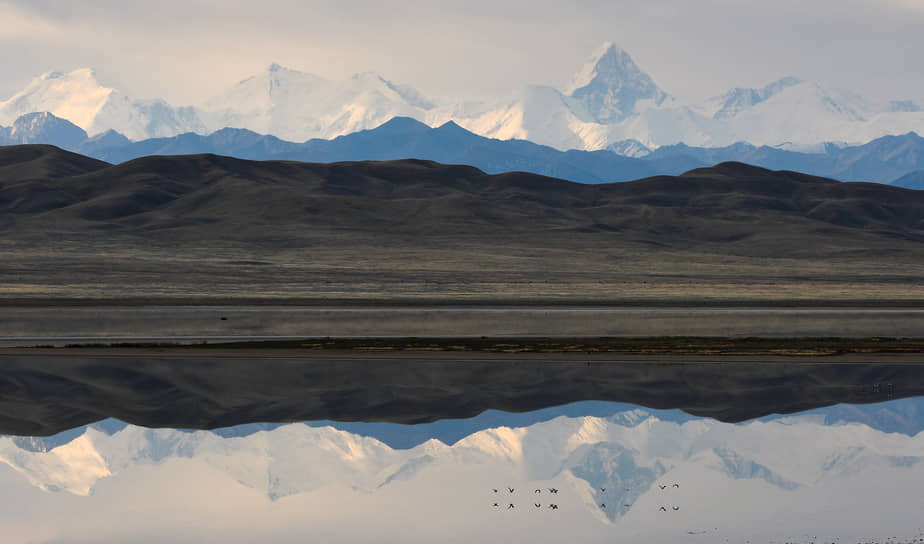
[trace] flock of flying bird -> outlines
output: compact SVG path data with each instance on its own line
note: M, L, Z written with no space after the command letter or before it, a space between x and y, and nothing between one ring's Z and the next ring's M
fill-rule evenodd
M657 484L662 492L669 487L674 488L679 488L680 486L677 482L671 485L665 484ZM547 488L548 494L558 494L559 490L556 488ZM546 506L552 510L558 510L558 504L550 503ZM515 493L516 489L512 487L507 487L506 490L511 495ZM492 508L501 508L501 503L496 501L492 503ZM533 495L542 495L542 489L538 488L533 491ZM517 508L514 503L508 503L506 509L508 510ZM493 487L492 492L496 495L501 493L501 489ZM542 504L538 502L532 504L537 509L542 508ZM668 512L666 506L660 506L659 511ZM679 511L680 507L675 505L670 508L674 511ZM607 509L606 503L600 503L601 509ZM601 493L606 493L606 487L599 488ZM631 507L631 504L623 504L626 508ZM630 491L631 488L626 488L626 491Z

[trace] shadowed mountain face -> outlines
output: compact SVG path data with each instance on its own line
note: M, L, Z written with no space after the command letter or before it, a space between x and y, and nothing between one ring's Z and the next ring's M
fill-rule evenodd
M112 138L88 141L73 150L111 162L120 162L152 154L185 154L212 153L256 160L278 159L317 162L419 158L445 163L473 165L489 173L524 171L586 183L626 181L659 174L675 175L691 169L730 161L747 163L775 170L792 170L844 181L870 181L910 188L919 188L893 181L904 174L924 168L924 139L914 133L879 138L863 145L843 147L828 145L823 153L806 153L744 143L715 148L698 148L681 144L662 147L641 158L626 157L610 151L563 151L521 140L497 140L476 135L451 122L435 129L409 118L396 118L379 127L329 140L313 140L298 144L240 129L224 129L207 136L190 134L131 143L115 143Z
M249 161L211 155L148 157L109 167L50 147L3 148L0 166L5 173L0 190L0 211L8 222L7 233L53 231L90 235L101 232L156 237L168 229L171 239L233 239L258 243L299 244L299 230L312 233L329 232L360 238L367 236L467 237L477 233L510 233L539 239L549 233L567 233L576 238L600 236L616 243L655 243L677 247L746 241L751 251L804 250L823 238L827 244L856 239L924 241L924 193L875 184L843 183L790 172L774 172L738 163L727 163L674 177L662 176L628 183L585 185L524 173L488 175L473 167L444 165L422 160L324 164Z
M488 173L523 171L585 183L599 183L625 181L656 175L675 175L691 169L729 161L742 162L776 170L792 170L844 181L870 181L917 189L916 185L897 180L900 176L924 168L924 139L913 132L899 136L885 136L862 145L842 147L826 143L818 153L795 152L768 146L755 146L743 142L716 148L691 147L683 144L665 146L651 151L635 140L617 142L604 151L563 151L524 140L500 140L476 135L451 121L435 128L408 117L396 117L373 129L360 131L328 140L318 139L297 143L243 129L224 128L208 135L189 133L134 142L111 130L90 138L78 127L49 113L23 115L11 128L0 127L0 145L27 144L51 144L112 163L117 163L152 155L216 154L251 160L289 160L307 162L326 162L372 160L424 159L443 163L472 165ZM602 100L613 108L620 101L607 93L613 90L606 86L603 95L593 92L584 98L594 101ZM744 101L757 100L756 90L742 89ZM654 87L648 99L657 99L661 91ZM639 80L644 89L653 83ZM619 114L617 109L606 114Z
M908 188L919 188L902 180L895 179L905 174L924 168L924 138L913 132L902 135L885 136L862 145L842 147L827 144L824 153L806 153L790 151L767 146L758 147L743 142L726 147L712 148L691 147L681 144L661 147L644 158L662 169L669 167L670 160L696 162L703 164L712 164L728 161L738 161L761 166L766 168L791 170L829 177L843 181L871 181L879 183L886 183Z
M912 172L893 181L892 185L918 190L924 190L924 170L917 170L919 171Z
M111 147L106 141L90 142L74 150L111 162L117 163L149 155L173 155L211 153L253 160L285 160L324 162L417 158L452 164L470 164L489 173L525 171L587 183L624 181L666 172L678 173L670 169L674 160L666 160L663 165L622 156L610 152L562 151L523 140L498 140L477 135L451 122L434 129L414 119L398 117L374 129L361 131L329 140L315 139L302 143L292 143L246 130L226 128L209 135L185 134L170 138L153 139Z
M68 149L76 149L88 140L88 136L86 132L68 121L57 117L47 112L37 112L24 115L18 118L12 126L8 128L0 127L0 145L29 144L52 144Z

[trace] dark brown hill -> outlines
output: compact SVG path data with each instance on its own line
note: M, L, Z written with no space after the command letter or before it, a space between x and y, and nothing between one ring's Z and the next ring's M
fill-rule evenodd
M422 160L320 164L285 162L257 162L210 155L142 158L115 166L104 166L61 151L59 157L43 146L35 158L21 159L29 149L17 149L19 172L47 173L44 178L3 184L0 194L0 213L36 228L49 223L73 233L96 230L137 233L152 229L187 227L189 236L206 239L231 232L241 240L262 240L276 227L336 228L369 233L429 236L493 233L543 234L549 232L618 232L648 238L662 236L665 245L738 240L788 234L803 240L821 232L924 239L924 193L877 184L846 183L790 172L776 172L738 163L725 163L674 177L663 176L627 183L584 185L526 173L487 175L473 167L444 165ZM71 169L80 175L65 176Z
M0 146L0 185L26 180L36 180L57 178L73 176L96 171L109 167L108 163L66 151L50 145L19 145L15 146Z
M856 282L886 272L916 282L921 255L924 239L924 192L870 183L844 183L788 171L771 171L739 163L725 163L675 176L662 176L626 183L586 185L525 173L488 175L475 168L415 160L321 164L276 161L258 162L211 155L148 157L113 166L38 145L31 160L28 145L0 152L0 171L38 162L49 174L38 180L22 176L0 179L0 231L8 248L57 248L54 255L83 255L84 268L91 270L90 257L105 248L107 257L131 254L133 262L181 255L190 263L206 261L210 251L228 255L227 262L266 261L270 266L283 252L288 265L343 269L416 289L404 274L408 266L429 267L417 279L438 290L471 282L527 285L546 282L560 272L562 285L578 285L564 276L580 274L584 286L596 275L612 282L614 270L647 286L644 276L675 276L686 282L757 273L766 266L753 259L778 259L772 266L780 274L806 275L794 263L782 260L813 261L811 274L822 279L822 264L847 259L835 276L854 270ZM353 295L347 272L333 279L340 297ZM693 273L686 261L709 261ZM714 260L735 260L735 266L716 267ZM734 268L746 259L749 272ZM131 284L134 273L119 277ZM145 275L164 275L147 267Z

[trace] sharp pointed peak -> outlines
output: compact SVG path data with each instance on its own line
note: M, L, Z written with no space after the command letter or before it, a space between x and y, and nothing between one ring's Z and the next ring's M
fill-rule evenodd
M597 47L589 58L598 62L605 57L610 56L623 56L631 58L631 57L626 50L620 47L614 41L606 41Z
M449 120L443 124L438 127L438 128L443 129L461 129L463 128L459 125L453 120Z
M458 124L454 120L450 120L434 129L436 132L444 134L450 134L472 136L480 138L482 136L477 135Z
M36 79L44 81L63 79L85 78L86 79L96 79L97 75L95 69L87 67L75 69L69 72L55 71L50 71L43 74Z
M799 84L804 82L804 80L795 76L789 75L780 78L770 84L771 85L775 84L789 86Z
M251 84L256 83L262 85L268 80L271 86L275 86L291 79L300 78L318 80L323 80L324 78L312 73L302 71L284 66L276 62L272 62L263 69L253 75L238 82L237 85Z
M806 83L804 80L794 76L785 76L769 83L762 88L761 91L767 94L774 94L787 88Z
M391 131L398 130L402 131L413 130L430 130L430 126L414 118L405 116L396 116L378 126L371 130L378 130Z
M284 77L288 75L295 76L302 76L311 77L319 79L324 79L319 76L310 72L306 72L280 64L277 62L272 62L265 68L255 76L247 79L251 79L254 77Z
M35 123L54 122L70 124L70 122L62 118L58 117L47 111L37 111L24 114L18 117L14 122L12 126L14 127L23 127Z
M283 73L301 74L306 73L286 66L282 65L277 62L271 62L263 72L272 75Z
M593 67L601 69L608 69L631 66L637 68L632 56L623 48L619 46L613 41L606 41L596 48L588 58L585 67Z
M367 71L363 72L354 73L351 77L351 79L357 81L367 81L380 82L391 86L391 82L386 79L379 74L374 72Z
M611 42L605 42L575 76L564 94L581 101L592 118L597 122L608 123L621 121L634 113L637 101L649 100L656 104L662 103L670 97L657 86L649 75L640 69L628 53Z
M597 48L573 79L565 94L573 94L576 90L591 84L595 79L602 78L608 80L650 80L650 76L643 72L628 53L613 42L605 42Z

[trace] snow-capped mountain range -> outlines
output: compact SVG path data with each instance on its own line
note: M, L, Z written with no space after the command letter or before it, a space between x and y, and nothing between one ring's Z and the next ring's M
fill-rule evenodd
M171 136L185 132L206 132L208 128L199 120L196 108L188 107L175 108L162 100L140 100L129 97L117 90L104 86L98 82L94 71L90 69L78 69L69 73L51 72L42 75L31 82L20 92L0 104L0 124L8 124L23 114L35 112L49 112L73 123L93 136L113 129L133 140L155 136Z
M137 508L160 521L159 530L167 530L184 503L226 520L254 517L254 511L276 516L295 507L300 526L315 530L325 515L340 518L342 539L356 538L351 528L384 513L416 529L395 540L426 541L433 531L463 524L462 542L484 529L534 531L541 541L551 541L550 534L565 536L554 524L581 535L581 541L611 541L612 537L645 534L649 542L675 541L679 537L707 543L730 537L813 541L817 538L865 538L895 535L916 536L920 500L915 488L924 482L924 435L888 434L860 424L823 425L818 417L802 416L732 426L704 418L670 423L638 408L609 417L562 417L520 428L498 427L475 432L450 445L433 439L409 449L396 450L375 439L328 427L293 424L236 438L205 431L153 430L129 426L111 434L94 428L49 451L27 447L20 438L0 437L0 497L17 497L17 507L0 509L6 540L44 514L44 526L73 536L84 515L121 519L110 508L130 514ZM482 541L502 541L503 535L484 534ZM113 538L104 531L94 539Z
M191 132L206 134L228 127L247 129L292 141L334 137L378 126L396 116L411 117L435 127L453 121L477 134L500 139L524 139L561 149L594 150L608 148L637 156L657 147L681 143L694 146L722 146L741 141L790 149L814 149L826 142L864 143L887 134L903 134L924 129L924 110L911 99L877 103L845 91L828 89L815 83L788 76L759 89L739 88L701 103L689 103L664 91L623 50L608 42L596 51L565 90L532 85L506 99L477 102L455 101L436 103L409 86L395 84L378 75L365 72L339 82L272 64L263 72L245 80L196 107L174 107L161 100L137 100L98 82L92 69L79 69L69 73L51 72L36 78L23 90L0 104L0 125L9 125L24 114L46 111L74 123L92 136L114 130L134 140Z

